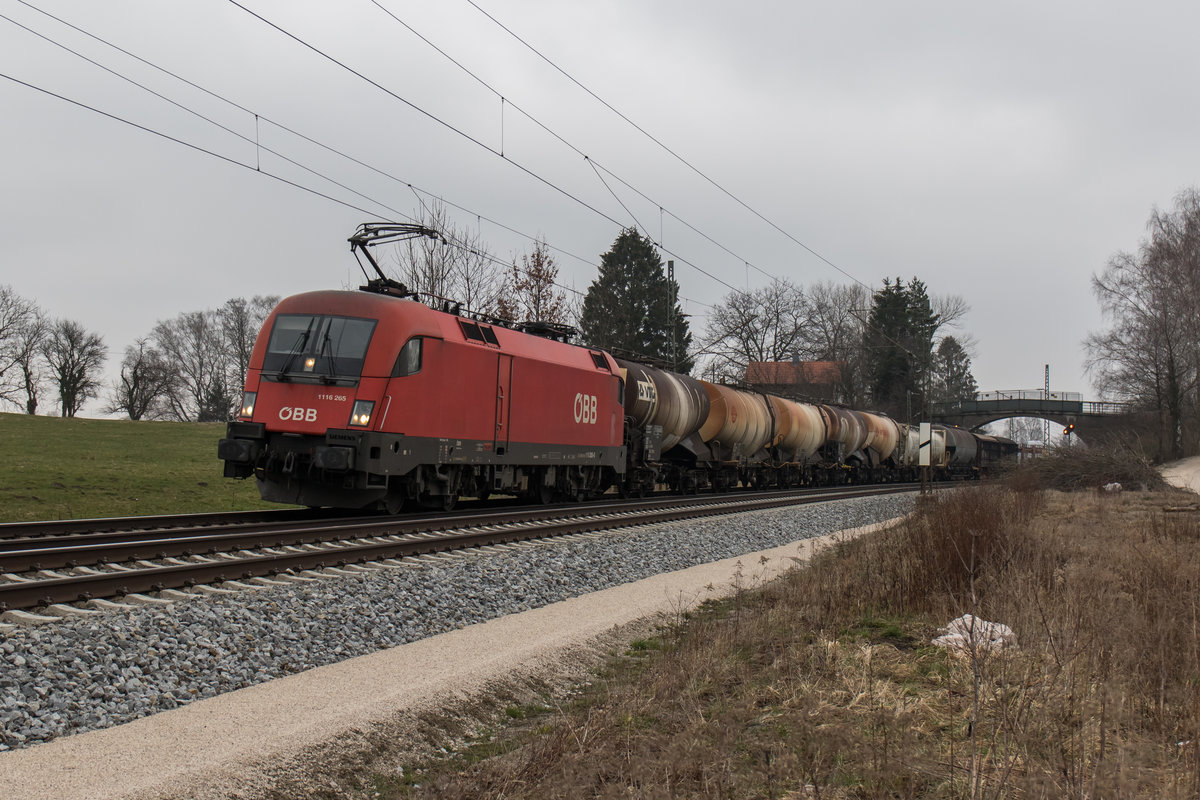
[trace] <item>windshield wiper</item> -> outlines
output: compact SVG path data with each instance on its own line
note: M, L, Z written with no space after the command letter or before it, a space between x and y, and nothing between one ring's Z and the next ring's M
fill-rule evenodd
M327 384L336 382L334 367L334 362L329 331L328 326L323 337L321 346L318 355L318 359L328 353L328 375L322 375L321 379L323 383Z
M288 357L280 369L277 375L278 379L286 381L288 379L286 374L289 370L297 355L302 352L306 345L317 317L311 317L305 330L289 353Z

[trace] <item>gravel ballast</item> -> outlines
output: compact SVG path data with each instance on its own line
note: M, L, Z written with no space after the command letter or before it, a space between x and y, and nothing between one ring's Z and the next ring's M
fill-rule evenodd
M783 545L789 542L897 517L911 510L913 495L892 495L623 530L604 535L437 559L410 566L214 597L199 596L167 606L108 612L98 616L9 631L0 643L0 751L24 747L68 734L104 728L237 689L658 574Z

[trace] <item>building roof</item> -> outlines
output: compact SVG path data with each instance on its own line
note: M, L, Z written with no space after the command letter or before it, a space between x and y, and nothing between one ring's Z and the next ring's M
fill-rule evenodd
M842 361L817 361L797 362L785 361L763 362L751 361L747 367L744 381L748 384L798 385L833 385L838 383L841 378Z

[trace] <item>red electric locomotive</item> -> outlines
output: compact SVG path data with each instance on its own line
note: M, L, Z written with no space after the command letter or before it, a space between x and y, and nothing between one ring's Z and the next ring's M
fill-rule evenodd
M411 499L432 507L451 508L460 495L484 497L493 492L520 494L545 501L557 496L576 498L607 488L625 468L622 383L616 364L606 353L430 308L403 295L394 284L372 281L366 292L320 291L288 297L271 313L259 335L248 370L242 409L218 447L228 477L256 477L263 500L313 506L384 507L395 513Z

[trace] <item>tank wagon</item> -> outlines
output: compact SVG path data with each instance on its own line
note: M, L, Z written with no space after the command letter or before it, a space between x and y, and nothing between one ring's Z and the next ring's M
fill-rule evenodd
M378 507L395 513L411 502L448 510L460 496L518 495L543 502L587 497L613 489L636 496L663 485L680 492L914 479L918 473L918 430L883 415L832 405L809 404L748 389L700 380L569 343L561 327L525 325L525 330L424 305L390 282L371 281L364 291L317 291L285 298L267 318L253 349L240 410L217 447L227 478L254 478L264 500L309 506ZM936 477L973 478L1016 456L1014 442L935 425L930 449Z

